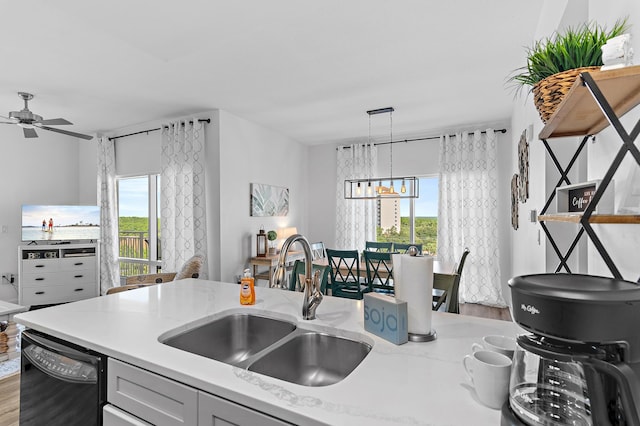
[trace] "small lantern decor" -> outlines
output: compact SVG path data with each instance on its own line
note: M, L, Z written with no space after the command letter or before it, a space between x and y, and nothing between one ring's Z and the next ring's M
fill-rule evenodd
M256 237L256 252L257 257L266 257L268 250L268 244L267 235L264 230L265 229L260 229L259 232Z

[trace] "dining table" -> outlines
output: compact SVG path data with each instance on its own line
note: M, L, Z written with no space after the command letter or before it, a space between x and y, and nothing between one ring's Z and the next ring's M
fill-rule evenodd
M456 268L457 264L454 262L442 261L434 259L433 264L434 281L442 278L449 279L457 273ZM439 288L433 288L432 291L433 302L434 306L441 305L447 296L447 291ZM362 260L360 263L359 276L363 278L367 279L367 275L366 266ZM328 257L320 258L313 261L314 264L324 266L329 266ZM378 270L379 276L384 278L388 275L386 270ZM348 271L346 265L341 265L340 269L345 275Z

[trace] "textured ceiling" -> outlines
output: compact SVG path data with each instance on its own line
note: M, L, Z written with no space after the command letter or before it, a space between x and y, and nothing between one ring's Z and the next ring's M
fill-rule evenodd
M220 108L307 144L333 143L368 137L368 110L393 105L393 134L410 136L429 134L442 129L508 122L514 95L504 86L507 75L524 64L524 46L531 44L543 1L497 0L314 0L258 0L246 1L184 0L178 1L116 0L97 2L82 0L1 1L3 11L0 17L0 59L0 116L23 107L16 93L23 90L35 94L29 109L45 118L64 117L75 124L67 129L87 133L105 133L136 124Z

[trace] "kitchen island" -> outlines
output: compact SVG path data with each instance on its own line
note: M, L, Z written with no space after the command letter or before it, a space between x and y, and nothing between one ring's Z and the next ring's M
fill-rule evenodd
M302 293L256 287L256 305L240 306L238 285L204 280L186 279L28 312L16 315L15 322L101 353L118 360L292 424L369 425L498 425L501 412L487 408L479 403L462 367L462 358L469 353L472 344L488 334L514 335L522 331L515 323L453 314L433 312L432 324L438 338L433 342L395 345L363 330L363 302L326 296L317 310L317 320L301 320ZM187 330L228 313L254 313L288 319L307 329L356 334L372 346L370 353L350 375L336 384L320 387L302 386L252 372L173 348L159 342L159 338L183 330Z

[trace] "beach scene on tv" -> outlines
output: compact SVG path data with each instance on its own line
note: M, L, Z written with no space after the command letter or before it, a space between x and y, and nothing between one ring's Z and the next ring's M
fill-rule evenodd
M98 206L64 205L23 205L22 210L22 241L64 241L87 240L98 240L100 236L100 211Z

